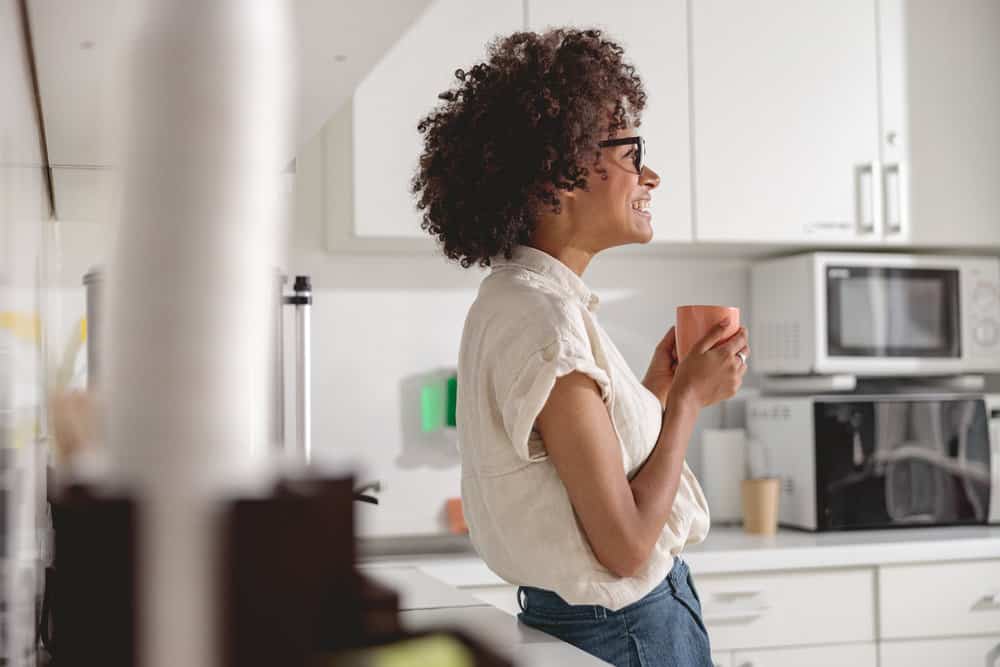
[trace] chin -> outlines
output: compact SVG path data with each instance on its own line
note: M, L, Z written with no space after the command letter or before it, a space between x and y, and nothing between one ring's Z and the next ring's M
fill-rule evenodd
M651 224L648 223L636 231L635 238L632 243L647 244L652 240L654 235Z

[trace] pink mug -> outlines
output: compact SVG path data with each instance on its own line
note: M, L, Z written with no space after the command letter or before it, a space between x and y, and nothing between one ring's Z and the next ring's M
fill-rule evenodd
M678 360L683 360L691 350L709 331L723 320L729 318L729 324L720 340L724 341L736 334L740 328L740 312L738 308L729 306L707 305L687 305L676 308L676 337Z

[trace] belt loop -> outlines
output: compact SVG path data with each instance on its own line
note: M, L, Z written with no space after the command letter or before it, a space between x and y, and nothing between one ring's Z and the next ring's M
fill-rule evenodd
M607 617L607 609L600 605L594 605L595 620L605 620Z

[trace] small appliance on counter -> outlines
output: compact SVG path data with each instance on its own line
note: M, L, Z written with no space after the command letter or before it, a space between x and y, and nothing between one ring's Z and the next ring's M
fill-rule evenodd
M747 403L747 427L751 436L767 444L772 465L781 480L780 525L816 531L1000 523L1000 394L958 394L909 393L785 396L762 396Z
M986 374L1000 372L1000 258L989 257L846 252L815 252L757 262L751 269L751 312L755 371L761 373L761 396L747 402L747 435L766 446L774 473L781 479L779 524L813 531L1000 523L1000 395L986 393Z
M754 337L754 368L761 373L788 376L835 375L902 377L1000 372L1000 258L872 253L817 252L761 261L751 268L751 331Z

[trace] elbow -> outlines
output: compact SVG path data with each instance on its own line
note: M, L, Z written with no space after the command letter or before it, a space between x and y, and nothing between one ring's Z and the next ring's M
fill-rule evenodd
M627 578L636 576L644 569L648 562L653 547L633 542L622 540L617 549L600 559L602 564L614 575L621 578Z

